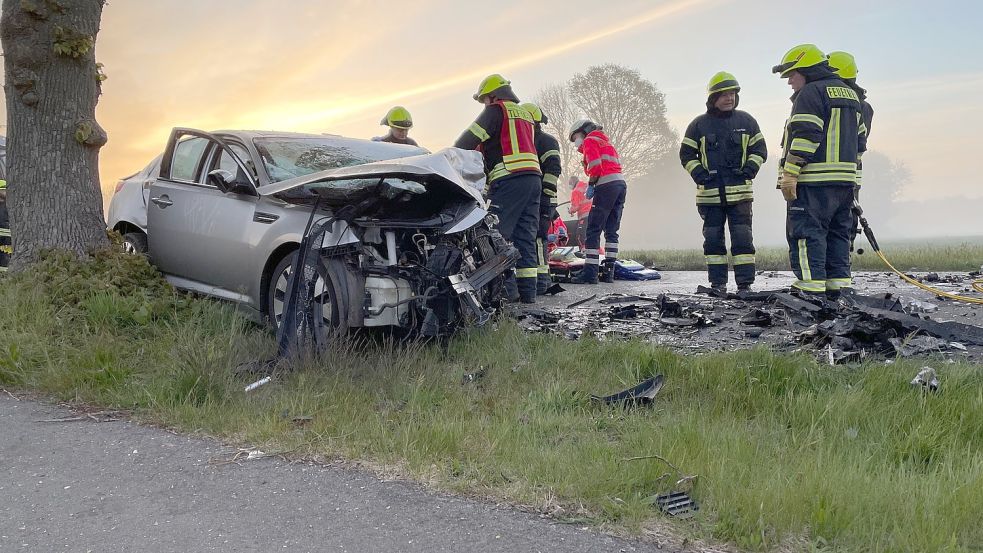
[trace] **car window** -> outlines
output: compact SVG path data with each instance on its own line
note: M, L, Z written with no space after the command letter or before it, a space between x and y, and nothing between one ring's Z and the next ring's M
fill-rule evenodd
M178 141L175 147L171 162L170 173L171 179L189 182L195 182L197 179L197 172L202 155L208 142L204 139L199 137L188 137Z
M414 155L425 152L420 148L395 147L391 144L362 141L346 141L335 138L283 138L255 139L254 143L273 183L325 170Z
M235 175L241 170L238 165L226 150L222 149L221 153L216 169L223 169L228 171ZM252 165L250 157L247 151L241 145L233 143L228 143L229 147L250 170L255 178L255 171Z

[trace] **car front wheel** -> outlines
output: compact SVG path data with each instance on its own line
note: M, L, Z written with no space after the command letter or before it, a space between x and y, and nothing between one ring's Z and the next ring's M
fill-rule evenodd
M130 232L123 235L123 239L122 248L124 253L144 255L148 253L148 245L147 236L141 232Z
M315 311L321 314L320 320L315 321L315 332L320 340L343 330L340 323L338 299L334 291L334 287L326 276L324 268L319 264L317 277L314 286ZM298 253L295 251L281 260L275 268L270 278L267 299L267 311L268 319L275 330L279 330L280 325L283 320L286 307L289 282Z

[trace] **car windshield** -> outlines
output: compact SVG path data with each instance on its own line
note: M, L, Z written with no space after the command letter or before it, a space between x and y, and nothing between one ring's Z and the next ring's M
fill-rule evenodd
M278 182L330 169L353 166L371 162L410 156L426 152L421 149L395 146L391 144L343 139L336 137L279 137L277 138L257 138L254 142L272 182Z

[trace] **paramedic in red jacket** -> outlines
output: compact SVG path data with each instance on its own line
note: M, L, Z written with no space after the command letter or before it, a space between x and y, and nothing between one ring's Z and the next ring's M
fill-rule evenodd
M614 265L618 255L618 234L626 196L626 185L619 156L600 126L589 120L580 120L570 128L569 138L583 155L583 165L588 178L587 198L593 201L587 221L586 254L585 269L570 282L580 284L597 284L600 265L600 238L602 231L605 236L604 281L614 282Z
M592 201L586 198L586 192L589 185L575 175L570 178L569 185L572 189L570 205L568 209L569 214L577 218L576 236L575 239L581 250L586 249L585 243L586 237L587 220L592 205Z

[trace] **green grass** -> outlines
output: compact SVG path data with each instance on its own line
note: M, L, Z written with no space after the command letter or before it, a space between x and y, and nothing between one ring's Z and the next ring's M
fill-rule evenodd
M887 257L900 271L978 271L983 263L983 241L972 241L942 243L914 242L883 243L880 247ZM634 250L623 252L623 256L667 270L705 270L706 266L702 250L687 249L683 250ZM790 270L787 248L767 247L757 249L756 261L758 270L781 271ZM864 255L852 255L852 268L856 271L885 271L889 270L864 242L860 241L857 246L867 250Z
M978 366L939 363L942 393L924 396L906 383L926 360L846 368L820 366L806 355L780 355L765 349L689 357L637 342L566 341L548 335L527 335L508 321L460 335L443 348L435 345L349 344L246 396L241 389L250 378L232 376L237 363L269 355L274 342L268 332L249 325L223 305L171 294L140 258L105 255L80 267L61 257L50 258L37 273L0 280L0 386L113 408L132 409L138 419L294 454L352 460L458 492L483 495L541 509L562 520L636 533L667 524L646 499L668 490L681 475L657 459L624 460L656 453L698 479L693 493L703 506L696 520L671 522L676 534L736 545L745 550L979 552L983 537L983 373ZM587 394L613 392L659 372L668 379L654 409L625 410L591 406ZM485 367L487 376L462 385L462 376ZM306 425L292 421L297 416L313 417Z

